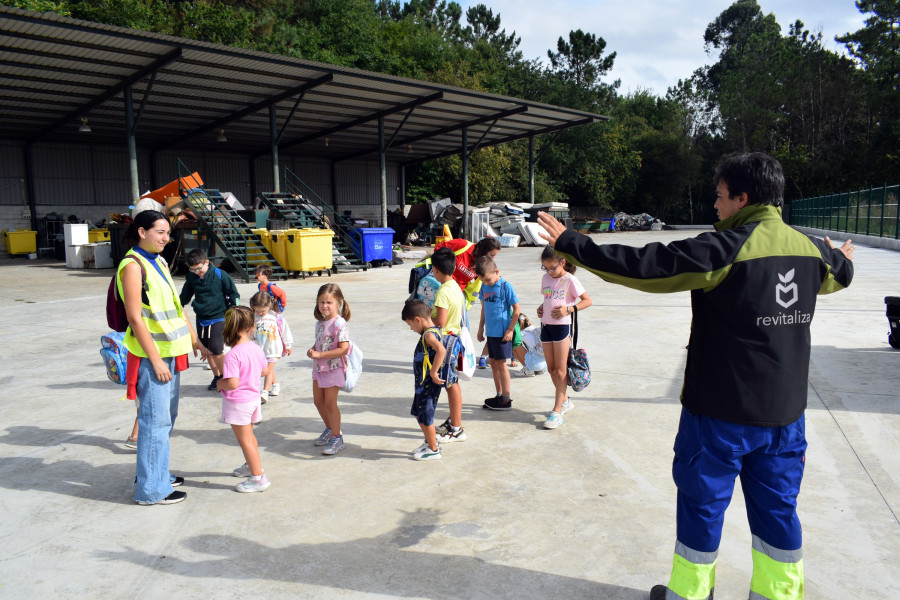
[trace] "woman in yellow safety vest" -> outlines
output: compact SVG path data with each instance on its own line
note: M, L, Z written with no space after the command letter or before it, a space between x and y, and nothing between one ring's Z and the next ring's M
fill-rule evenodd
M123 341L128 351L128 366L127 373L128 397L138 401L137 462L134 499L138 504L170 504L184 500L187 493L172 490L183 483L183 478L173 476L169 471L169 437L178 412L180 372L188 367L187 353L191 351L205 360L209 352L199 341L195 331L186 318L166 263L160 254L169 240L170 224L162 213L149 210L138 213L123 237L132 246L118 266L117 287L124 304L129 324Z

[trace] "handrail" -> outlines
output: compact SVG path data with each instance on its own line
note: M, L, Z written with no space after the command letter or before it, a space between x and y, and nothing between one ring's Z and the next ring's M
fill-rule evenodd
M308 198L297 184L302 185L309 193L311 197L316 201L313 204L322 210L329 212L328 219L334 226L335 231L343 242L348 248L352 248L354 243L352 237L354 229L351 222L339 214L331 205L327 203L307 184L288 168L284 167L284 188L290 193L304 199Z

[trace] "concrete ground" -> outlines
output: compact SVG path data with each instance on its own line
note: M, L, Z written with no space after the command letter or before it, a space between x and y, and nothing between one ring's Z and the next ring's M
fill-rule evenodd
M409 458L422 436L409 411L412 392L411 355L417 339L399 318L411 265L281 283L289 295L287 315L296 341L295 355L277 364L283 392L263 408L264 420L257 431L263 464L273 484L264 494L235 494L231 471L244 461L230 428L218 422L220 398L206 389L211 373L196 365L183 375L181 408L172 439L172 471L186 478L187 502L169 506L140 507L131 502L135 455L121 446L132 425L134 405L119 400L125 389L108 382L98 352L110 271L69 270L55 261L1 261L0 315L6 325L0 335L0 502L2 506L0 588L1 598L390 598L464 600L476 598L575 598L644 600L653 584L667 581L675 538L675 490L670 474L681 378L690 324L689 294L649 295L614 286L581 272L595 305L580 314L581 339L593 366L593 384L573 398L576 408L555 432L540 428L553 394L548 376L513 380L514 410L500 413L482 410L482 400L495 392L489 370L463 385L465 442L445 445L444 460L422 464ZM900 253L861 246L856 254L857 277L849 290L820 298L812 330L806 475L800 500L808 599L888 598L900 588L900 447L899 352L887 346L884 295L900 295ZM312 343L314 293L326 280L340 284L352 309L351 334L367 356L357 391L339 397L348 448L335 457L323 457L312 443L323 427L311 400L310 362L303 351ZM726 520L717 573L716 598L747 598L751 569L750 538L739 486ZM533 316L540 299L539 248L503 249L498 260L502 274L515 285L526 313ZM697 231L604 234L594 239L635 245L696 235ZM442 398L437 419L444 420L448 406ZM245 303L252 286L238 284Z

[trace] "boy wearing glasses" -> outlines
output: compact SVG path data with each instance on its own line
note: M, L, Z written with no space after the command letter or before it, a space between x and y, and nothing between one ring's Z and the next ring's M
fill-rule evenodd
M239 305L239 294L231 277L214 266L211 274L207 253L201 249L194 249L187 254L185 262L189 270L180 295L181 304L186 307L193 297L193 307L196 317L196 331L201 342L209 351L209 363L215 377L207 388L213 391L217 390L217 381L221 379L224 359L224 330L225 312L228 307Z

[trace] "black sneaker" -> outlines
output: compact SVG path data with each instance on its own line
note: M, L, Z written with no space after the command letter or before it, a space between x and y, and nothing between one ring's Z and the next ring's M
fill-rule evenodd
M653 586L650 592L650 600L665 600L666 597L667 587L666 585L660 585L662 584Z
M207 390L213 391L217 390L217 383L221 378L221 376L214 376L213 380L211 382L208 386Z
M445 435L451 431L451 424L449 416L440 426L436 427L436 435Z
M183 477L177 476L176 476L174 481L172 482L171 483L172 487L177 487L183 485L184 481L185 481Z
M182 491L174 491L165 498L154 503L146 502L137 502L141 505L164 504L172 504L181 502L185 500L187 496L187 493Z
M498 400L501 398L501 394L497 393L494 397L488 398L487 398L483 401L485 405L486 405L494 400Z
M483 408L491 410L500 411L511 410L512 400L510 399L504 401L499 395L498 397L488 399L483 403Z

